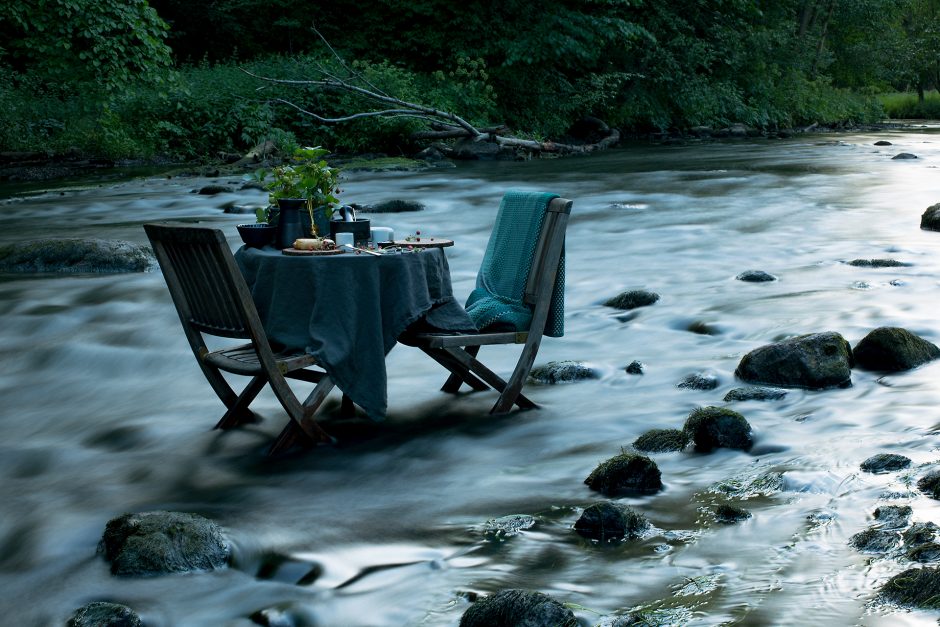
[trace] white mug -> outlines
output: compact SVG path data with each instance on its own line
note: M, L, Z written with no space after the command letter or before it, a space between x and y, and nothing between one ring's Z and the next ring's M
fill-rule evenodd
M388 227L372 227L370 230L370 241L377 245L386 242L394 242L394 233L392 229Z

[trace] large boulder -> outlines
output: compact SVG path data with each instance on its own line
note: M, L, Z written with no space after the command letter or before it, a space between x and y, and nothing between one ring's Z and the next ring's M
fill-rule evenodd
M940 231L940 203L927 207L921 218L920 228L925 230Z
M823 389L851 385L851 368L854 364L850 344L837 332L825 332L799 336L757 348L744 356L735 371L736 376L749 383L812 389Z
M856 364L862 369L877 371L897 372L911 369L940 357L940 348L928 341L902 328L894 327L881 327L872 331L856 344L853 350L853 354Z
M600 502L586 508L574 525L574 530L581 536L602 542L623 540L625 538L633 539L638 537L650 526L646 518L629 507L621 504L608 502Z
M12 244L0 246L0 272L21 273L111 273L144 272L154 266L156 260L150 248L125 241L90 239L45 239L19 242Z
M464 612L459 623L460 627L578 627L578 621L572 611L551 597L540 592L515 589L508 589L493 594L477 601Z
M231 548L217 524L203 517L193 514L162 511L126 514L108 522L98 549L110 563L112 574L124 576L148 576L196 571L207 571L225 567L230 560Z
M749 450L753 445L753 440L751 434L751 426L741 414L730 409L718 407L704 407L693 410L688 417L683 428L695 445L695 449L700 452L708 452L716 448L729 448L743 450Z
M622 453L598 465L583 482L593 490L598 491L608 496L654 493L662 488L661 473L655 462L646 456L628 453Z

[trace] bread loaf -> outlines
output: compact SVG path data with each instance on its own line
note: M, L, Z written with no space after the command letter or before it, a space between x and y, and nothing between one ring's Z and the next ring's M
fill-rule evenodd
M331 239L325 238L301 238L294 241L293 248L300 250L330 250L335 248L335 244Z

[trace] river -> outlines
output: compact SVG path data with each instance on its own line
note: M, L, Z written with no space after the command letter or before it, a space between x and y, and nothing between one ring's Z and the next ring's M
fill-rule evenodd
M640 144L579 158L510 163L461 163L455 168L406 173L350 173L342 199L367 204L393 198L421 201L424 212L371 215L374 224L456 240L447 252L458 299L470 293L502 192L510 188L554 191L575 201L567 241L566 335L544 340L536 364L565 359L585 361L601 375L595 380L526 389L542 409L491 418L492 393L447 395L437 391L445 372L419 352L399 345L389 354L389 412L386 422L339 429L340 444L273 461L263 455L286 417L268 391L256 403L264 422L224 433L210 429L223 411L188 349L160 272L94 276L0 277L0 503L0 623L19 626L62 625L76 608L94 599L125 603L151 626L246 626L257 610L282 607L300 626L456 626L470 596L512 587L539 590L572 605L584 625L606 624L633 608L651 609L664 625L936 625L939 614L886 607L874 602L878 587L911 563L859 553L847 541L870 524L875 507L907 503L918 521L940 521L940 503L916 492L911 482L940 462L940 363L889 376L854 369L850 388L818 392L792 389L782 401L724 403L741 356L760 345L804 332L837 331L853 345L875 327L900 325L940 345L940 234L919 229L920 214L940 200L940 124L903 130L679 145ZM235 247L240 216L222 212L222 203L262 204L263 192L247 191L208 197L192 193L202 185L234 179L184 179L153 176L22 194L4 187L0 243L39 237L93 236L144 243L143 222L178 219L218 226ZM754 426L754 450L654 454L666 488L655 495L618 499L648 517L654 529L640 540L599 547L571 530L582 509L604 498L582 483L591 470L650 428L679 428L691 410L704 405L732 406ZM163 509L203 514L222 525L234 544L234 565L222 571L145 579L114 578L95 550L107 520L123 513ZM905 454L915 462L911 471L876 476L859 471L862 460L881 451ZM486 520L513 514L533 515L538 524L514 536L495 540L481 532ZM601 305L628 288L660 293L658 303L626 314ZM735 525L717 525L710 512L725 501L748 509L753 517ZM498 372L509 372L519 350L489 347L480 356ZM718 377L717 390L678 389L682 378L701 371ZM911 266L867 269L846 264L856 258L893 258ZM715 486L769 476L783 478L729 495ZM752 268L778 276L773 283L744 283L734 277ZM623 371L635 359L646 366L640 377ZM918 160L892 160L900 152L915 153Z

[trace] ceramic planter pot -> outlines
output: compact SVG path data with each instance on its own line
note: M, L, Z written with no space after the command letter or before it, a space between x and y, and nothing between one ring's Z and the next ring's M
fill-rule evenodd
M370 219L366 218L358 219L349 222L345 221L332 220L329 224L331 240L337 241L336 236L339 233L353 233L354 246L367 248L370 240Z
M275 244L277 248L286 248L291 247L294 241L299 238L307 238L312 237L310 216L307 207L306 199L278 199L279 213L276 240ZM320 206L313 209L313 215L318 235L325 236L330 233L330 224L326 214L327 206Z

